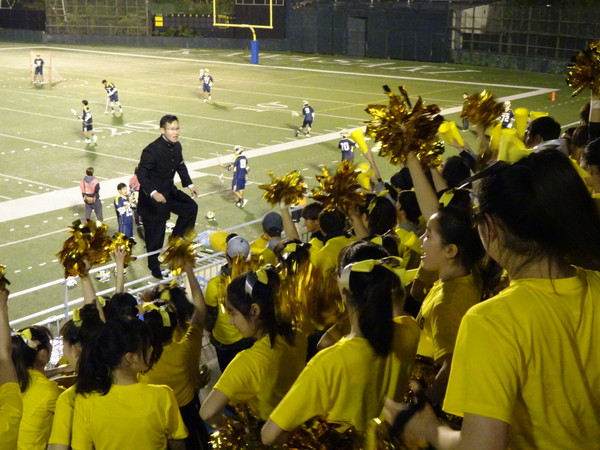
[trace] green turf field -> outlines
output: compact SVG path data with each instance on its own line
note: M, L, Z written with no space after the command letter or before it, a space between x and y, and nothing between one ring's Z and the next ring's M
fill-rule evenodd
M6 265L13 293L61 278L64 273L55 256L68 236L64 230L73 220L80 218L85 210L77 189L86 167L93 166L101 182L106 222L116 232L116 221L111 199L116 193L116 179L131 176L144 146L159 135L158 120L164 113L176 114L180 120L184 155L201 193L197 232L227 228L259 218L270 209L256 185L267 182L269 170L280 176L296 168L301 170L312 188L322 163L333 169L340 156L337 147L340 129L357 127L370 118L363 110L368 103L388 103L381 85L406 85L411 97L422 96L427 104L438 103L448 119L458 121L463 92L475 93L487 88L500 98L511 96L513 109L521 106L551 113L563 126L574 123L584 98L572 99L562 76L452 65L385 60L354 59L312 55L261 53L260 65L250 65L248 51L163 48L65 47L32 47L0 43L0 89L2 93L0 143L0 264ZM230 188L230 173L217 165L230 161L234 144L247 148L251 172L246 192L249 203L243 211L235 206ZM61 286L38 293L22 295L10 303L11 320L62 302ZM65 80L59 84L35 86L30 83L30 50L52 51L53 66ZM89 100L99 145L85 146L79 121L69 110L81 111L80 100ZM293 117L292 111L299 111L304 98L315 108L316 116L311 137L294 138L294 131L301 123L301 117ZM103 115L106 98L101 79L115 82L124 108L123 116ZM199 69L208 67L215 81L212 103L204 103L198 84ZM144 264L132 265L127 278L148 275ZM257 225L242 228L241 233L251 240L259 234ZM399 169L377 159L385 178ZM210 223L203 217L207 211L215 211L217 222ZM551 102L548 89L557 90L556 101ZM44 213L26 208L43 204ZM137 245L136 252L144 253L143 245ZM462 134L473 144L473 135Z

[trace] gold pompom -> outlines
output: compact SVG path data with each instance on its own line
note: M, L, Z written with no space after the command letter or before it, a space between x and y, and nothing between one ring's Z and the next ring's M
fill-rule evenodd
M11 284L9 280L5 277L6 270L6 266L0 264L0 290L1 290L5 289L6 285L10 285Z
M373 116L373 120L367 122L367 134L373 136L375 141L380 143L379 155L389 158L390 162L396 165L405 163L407 153L415 151L420 160L426 161L437 139L437 132L440 125L443 121L443 117L439 115L440 108L434 104L425 106L420 96L413 108L404 85L399 87L401 98L394 94L387 85L383 87L389 98L389 105L368 105L365 111Z
M275 206L282 202L288 205L292 205L303 199L304 195L306 194L307 189L300 171L295 170L279 178L275 177L274 172L268 172L272 183L260 185L258 187L266 191L263 195L263 198L270 204Z
M170 271L176 271L184 267L191 262L194 267L198 248L200 247L200 244L194 241L196 234L193 230L188 232L183 236L174 236L169 239L169 245L165 251L159 256L159 261L169 266Z
M115 233L112 238L111 247L111 252L114 252L118 248L122 248L125 250L124 267L128 267L129 263L138 259L134 256L132 256L133 247L136 243L134 240L126 236L122 233Z
M467 100L462 110L461 118L466 119L476 125L481 125L486 128L504 112L504 103L496 100L493 94L485 90L480 93L470 96Z
M229 419L226 425L211 434L209 443L212 449L229 449L233 450L246 449L267 449L274 448L262 444L260 433L263 422L256 416L245 402L241 402L234 407L235 419Z
M328 422L326 418L322 417L315 417L310 419L290 433L286 446L287 448L298 449L325 449L348 450L356 450L364 448L364 440L362 435L349 423L337 422Z
M355 209L357 205L363 204L365 200L365 193L361 191L361 186L358 180L359 171L355 171L355 167L353 163L348 161L343 161L339 163L336 173L332 177L326 167L322 167L322 174L316 177L319 182L319 188L313 188L312 198L316 201L321 202L326 210L330 210L337 209L347 214Z
M85 260L92 266L103 264L110 260L112 252L111 247L112 242L107 233L109 227L98 221L90 221L84 226L79 219L78 221L73 222L68 231L73 235L64 242L62 250L56 255L61 262L65 270L65 278L87 274L87 270Z
M590 88L595 95L600 95L600 41L595 41L589 45L587 49L579 52L573 56L568 66L568 71L566 81L569 87L574 88L572 96L577 96L584 88Z

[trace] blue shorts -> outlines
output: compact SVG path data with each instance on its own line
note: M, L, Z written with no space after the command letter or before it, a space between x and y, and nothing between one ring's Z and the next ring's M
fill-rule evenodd
M239 191L245 189L246 179L244 178L233 178L232 181L232 188L230 188L234 191Z
M93 125L91 124L84 124L82 127L84 132L91 131L93 130Z
M211 92L211 88L210 84L203 84L203 92L206 92L210 93Z
M304 119L302 126L302 128L306 127L307 126L312 126L313 121L311 118L310 120Z
M111 95L110 94L109 98L111 102L119 102L118 93L115 93Z
M36 66L35 68L35 72L33 72L37 75L38 74L42 75L43 73L43 67L40 67Z

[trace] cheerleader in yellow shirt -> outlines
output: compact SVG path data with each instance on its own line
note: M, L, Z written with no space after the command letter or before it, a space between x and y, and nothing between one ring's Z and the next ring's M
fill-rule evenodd
M23 417L21 421L17 448L25 450L46 449L51 430L56 401L61 392L61 388L54 381L50 381L44 374L44 369L50 359L52 348L50 331L46 327L40 326L32 326L18 331L12 338L12 359L16 370L23 399Z
M132 449L185 449L185 444L183 440L188 434L181 417L174 393L168 386L138 383L137 374L147 370L159 359L162 349L160 341L154 338L146 324L138 319L123 317L109 320L95 337L91 344L84 346L80 359L73 420L72 448L79 450Z
M13 449L17 447L17 443L19 426L23 411L23 403L19 386L19 381L11 357L11 345L10 328L8 318L8 306L7 306L9 291L4 288L0 289L0 441L2 448ZM2 284L1 274L0 272L0 284Z
M458 335L444 406L445 411L464 416L462 430L455 431L440 423L428 405L411 418L406 427L407 436L427 440L437 448L518 449L547 448L559 449L600 448L600 355L595 344L600 320L600 218L590 195L568 157L556 150L547 149L530 155L513 164L499 163L477 175L481 178L476 190L479 206L477 216L478 230L487 251L510 275L510 285L497 295L471 308L463 318Z
M393 295L401 285L393 264L399 265L398 259L386 258L388 254L381 246L365 241L352 244L343 250L340 256L341 271L338 283L347 308L351 329L350 333L332 346L317 353L308 364L290 390L272 413L263 428L261 435L263 443L269 445L285 441L288 432L315 416L327 416L327 420L350 423L359 431L364 431L368 420L380 416L385 398L389 393L393 378L408 372L401 368L401 364L387 365L394 351L396 327L393 318ZM405 345L406 355L395 355L407 364L412 364L416 349L416 338L412 338L412 349ZM404 382L407 390L408 380L406 375ZM416 336L416 324L411 335Z
M252 337L256 341L252 347L237 354L228 366L201 407L200 414L203 419L214 426L220 427L226 424L225 419L221 412L228 403L247 402L252 412L262 420L266 420L273 409L286 393L304 367L306 359L307 343L306 337L296 332L289 323L284 323L276 317L276 303L278 299L279 276L271 266L254 272L248 272L234 279L227 288L226 306L232 322L244 337Z

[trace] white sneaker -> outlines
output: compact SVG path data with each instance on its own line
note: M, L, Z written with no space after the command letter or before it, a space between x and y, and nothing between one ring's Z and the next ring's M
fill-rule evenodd
M97 136L95 135L93 135L93 142L96 143L97 141Z
M239 207L243 207L242 208L246 206L248 202L248 200L246 199L242 199L241 202L241 206Z
M91 140L89 139L85 139L85 141L83 142L87 143L91 143Z

